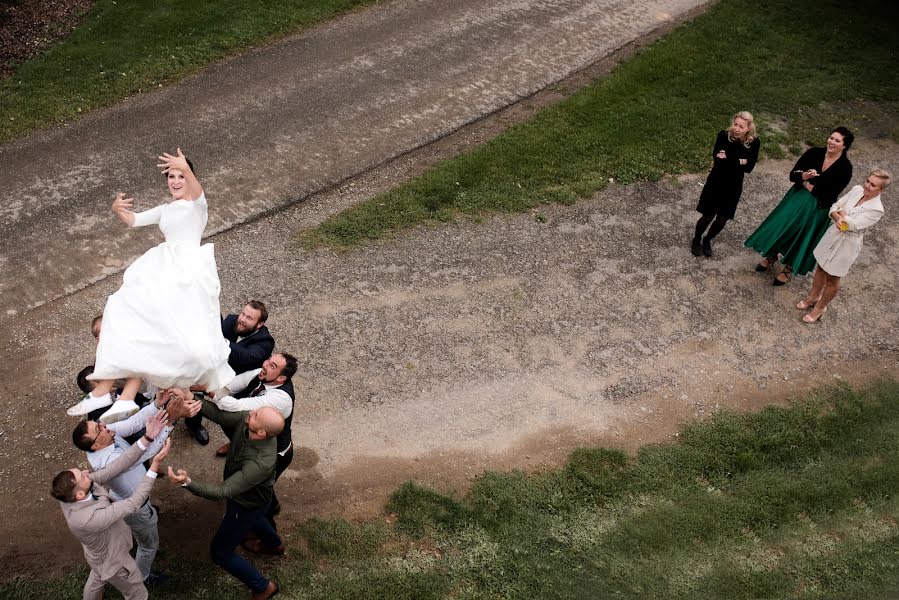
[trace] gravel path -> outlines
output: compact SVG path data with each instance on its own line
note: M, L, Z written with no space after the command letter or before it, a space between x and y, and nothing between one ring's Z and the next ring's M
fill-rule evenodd
M208 235L298 201L313 193L426 143L528 95L604 57L617 48L704 3L700 0L398 0L355 12L312 29L282 43L226 61L169 88L131 98L115 108L89 116L77 124L44 132L0 148L0 264L6 273L0 285L0 318L17 316L28 308L76 290L117 271L146 249L146 233L109 230L109 202L118 189L132 194L141 210L162 200L155 156L180 145L196 164L199 175L214 201ZM41 261L21 261L22 256L41 256Z

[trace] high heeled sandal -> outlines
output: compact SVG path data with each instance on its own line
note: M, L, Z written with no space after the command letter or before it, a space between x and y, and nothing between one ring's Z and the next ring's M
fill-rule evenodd
M806 300L801 300L795 305L797 309L802 310L807 310L814 307L818 301L806 302Z
M826 313L828 309L826 306L820 313L817 318L811 317L811 313L808 313L802 316L802 322L810 324L815 323L820 323L825 313Z
M762 262L756 265L755 270L757 272L767 272L773 266L776 261L776 259L765 257Z
M786 284L791 281L792 277L792 269L790 266L789 268L785 266L782 272L773 280L772 285L775 286L782 286ZM785 276L785 280L778 279L781 275Z

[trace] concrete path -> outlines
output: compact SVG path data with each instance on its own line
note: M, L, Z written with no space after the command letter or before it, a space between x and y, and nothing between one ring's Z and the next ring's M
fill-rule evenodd
M67 127L58 128L0 147L0 266L5 272L0 288L0 319L7 319L115 273L161 238L158 231L126 231L109 213L109 202L118 189L135 196L137 210L153 207L165 199L164 184L155 167L157 153L180 146L193 158L211 203L207 236L287 205L421 145L567 76L644 33L704 2L695 0L401 0L350 14L271 47L224 62L172 87L139 96Z

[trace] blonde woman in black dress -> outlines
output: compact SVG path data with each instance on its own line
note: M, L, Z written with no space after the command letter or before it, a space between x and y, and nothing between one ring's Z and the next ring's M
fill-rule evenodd
M728 221L734 217L736 208L741 196L744 175L752 171L757 161L760 147L752 114L746 111L741 111L734 115L731 125L728 129L719 132L712 152L713 166L700 196L700 200L696 210L702 214L695 228L695 234L691 244L691 251L694 256L704 255L708 257L712 255L711 242L723 229Z

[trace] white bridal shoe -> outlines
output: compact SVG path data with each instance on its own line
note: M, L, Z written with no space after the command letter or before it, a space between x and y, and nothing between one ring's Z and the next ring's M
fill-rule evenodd
M123 420L129 417L139 411L138 405L132 400L118 400L113 403L112 407L100 416L99 421L107 425Z
M66 411L69 416L83 416L94 410L108 406L110 406L113 402L110 394L108 393L99 397L95 397L89 394L77 404L71 407Z

